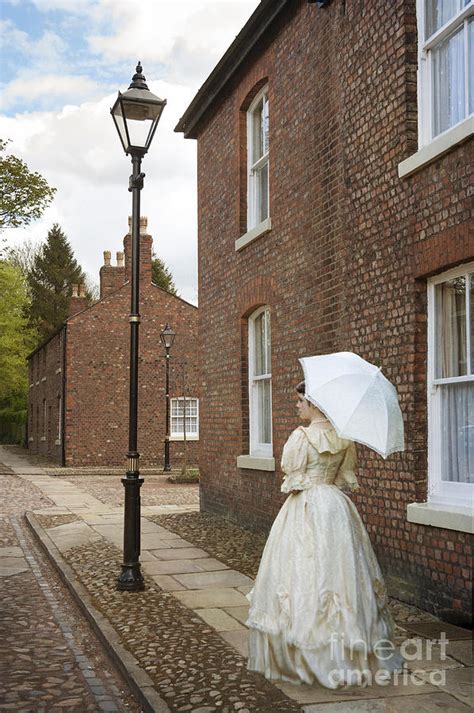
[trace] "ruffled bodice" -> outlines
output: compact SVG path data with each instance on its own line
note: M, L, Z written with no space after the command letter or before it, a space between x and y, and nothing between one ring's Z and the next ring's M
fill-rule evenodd
M286 493L308 489L319 484L334 485L341 488L358 489L358 483L355 475L356 455L354 442L339 437L331 425L312 423L307 427L301 426L294 430L285 445L282 453L281 466L285 475L281 490Z

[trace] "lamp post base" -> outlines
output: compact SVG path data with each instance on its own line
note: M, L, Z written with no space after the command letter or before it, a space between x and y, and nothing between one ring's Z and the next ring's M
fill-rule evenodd
M144 580L140 570L140 564L128 565L122 564L122 572L117 581L117 590L122 591L143 591L145 588Z
M140 569L139 557L140 553L140 508L141 504L140 489L144 479L139 477L138 462L138 453L130 451L128 455L129 463L129 469L126 475L122 480L125 490L124 529L124 543L122 571L117 580L117 590L122 591L141 591L146 587Z

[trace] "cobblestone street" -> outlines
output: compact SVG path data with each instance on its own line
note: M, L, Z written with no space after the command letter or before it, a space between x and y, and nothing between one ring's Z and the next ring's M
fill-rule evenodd
M104 653L101 646L74 602L69 592L32 537L24 523L23 516L25 511L50 507L53 503L34 486L22 480L0 465L0 488L3 495L0 518L0 555L2 562L0 569L0 625L2 633L0 649L0 711L49 713L49 711L102 711L106 712L125 711L136 713L141 710Z

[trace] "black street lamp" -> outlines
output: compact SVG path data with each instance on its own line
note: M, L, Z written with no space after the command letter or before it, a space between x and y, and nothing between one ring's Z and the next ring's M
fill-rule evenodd
M169 381L169 370L170 350L173 344L176 334L167 323L165 329L160 333L160 338L165 348L166 358L166 383L165 387L166 403L166 429L164 447L164 471L167 472L171 471L170 458L170 404Z
M138 356L140 315L139 314L139 266L140 244L139 226L140 218L140 194L145 174L141 172L141 160L148 151L166 101L161 99L148 90L140 63L137 64L136 71L128 90L123 94L119 92L117 99L111 111L125 153L131 155L132 163L132 174L129 180L129 190L132 194L132 248L131 281L130 343L129 421L129 439L126 476L121 479L125 489L124 530L124 545L122 571L117 581L117 589L124 591L138 591L144 589L144 582L140 569L140 489L143 482L139 472L139 454L137 448L138 410Z

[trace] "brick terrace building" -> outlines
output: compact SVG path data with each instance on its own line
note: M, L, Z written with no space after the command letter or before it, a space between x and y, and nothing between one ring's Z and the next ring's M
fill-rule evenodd
M293 387L302 377L297 357L349 350L380 366L397 387L405 422L406 452L384 460L363 446L358 447L360 491L353 496L366 525L393 594L453 620L465 621L471 613L472 498L474 461L474 439L472 298L474 243L468 192L472 173L473 96L466 95L463 60L474 3L428 3L412 1L332 0L317 4L303 0L263 0L191 103L175 130L198 140L200 320L208 335L200 341L202 392L200 459L202 508L231 517L254 528L268 529L281 504L279 460L284 442L296 424ZM457 33L459 56L444 40ZM432 81L427 81L426 66L432 66Z
M42 453L67 466L123 465L128 444L129 352L130 273L131 267L131 233L124 237L124 253L117 253L117 266L110 265L110 252L104 252L105 263L100 269L100 301L89 307L81 291L72 295L69 319L61 328L29 356L29 397L28 446L34 453ZM170 459L172 466L181 465L183 457L182 398L184 389L187 399L187 463L197 465L198 411L196 350L198 308L152 284L152 238L146 232L147 218L141 218L140 255L140 298L139 425L138 440L142 466L163 464L165 425L165 367L164 348L160 340L160 332L168 322L176 333L170 361L171 429Z

